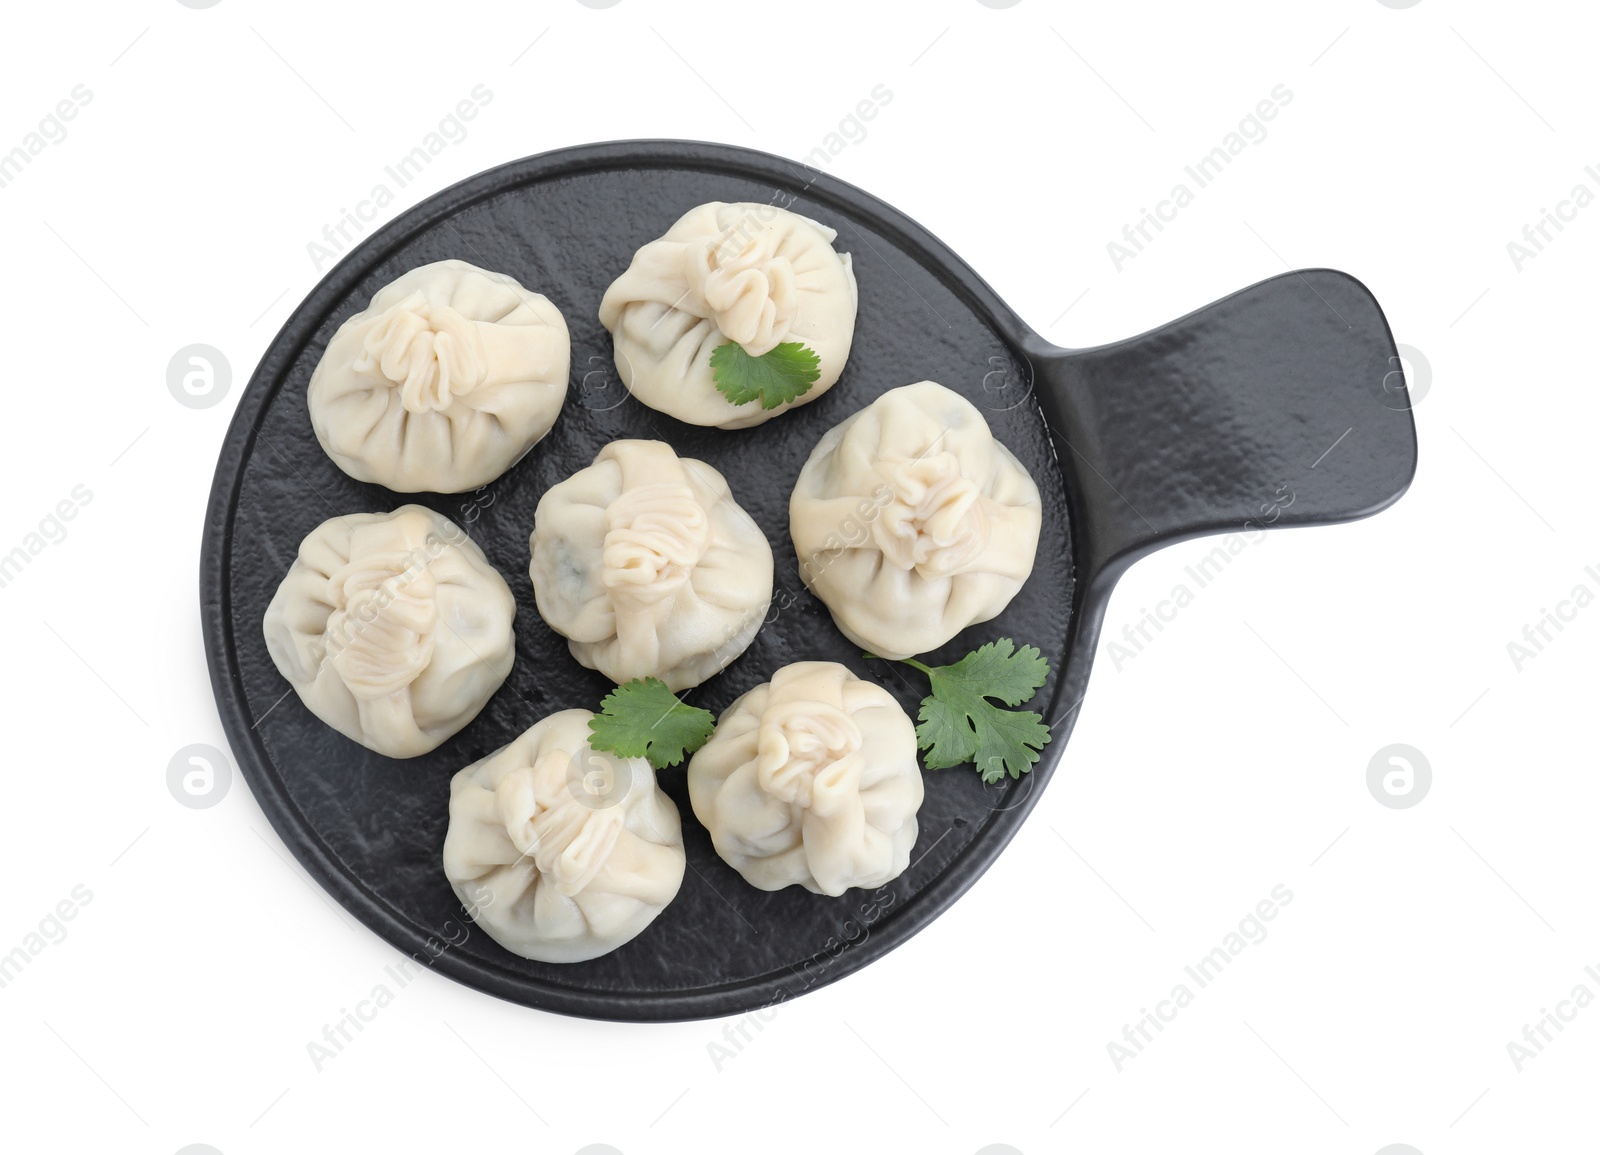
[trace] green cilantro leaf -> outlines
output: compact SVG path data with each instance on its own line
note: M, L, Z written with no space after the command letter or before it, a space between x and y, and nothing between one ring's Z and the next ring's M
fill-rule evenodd
M979 743L976 757L972 760L986 784L998 783L1007 773L1013 780L1030 771L1039 758L1041 749L1050 741L1050 730L1038 713L1000 710L984 703L986 711L983 717L972 719L977 728Z
M1034 646L1015 647L1012 640L1004 637L972 652L955 664L934 668L910 658L904 661L927 674L933 693L922 700L916 732L920 748L926 751L925 764L930 771L973 762L985 783L998 783L1008 774L1013 780L1030 771L1050 738L1050 730L1038 713L999 708L991 698L1013 708L1031 699L1049 676L1049 664Z
M774 409L805 394L820 375L820 358L815 352L799 342L784 342L759 357L753 357L735 342L727 342L713 350L710 360L714 381L719 391L735 406L759 400L763 409Z
M608 751L623 757L646 757L657 770L676 765L707 742L715 726L716 718L710 711L686 705L658 678L634 679L618 687L602 701L602 712L589 721L590 744L594 749Z

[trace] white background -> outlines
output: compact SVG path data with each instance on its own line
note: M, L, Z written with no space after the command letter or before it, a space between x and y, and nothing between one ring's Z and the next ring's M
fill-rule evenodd
M94 897L0 995L0 1091L8 1149L171 1153L197 1142L224 1152L450 1149L676 1151L1123 1151L1472 1152L1575 1149L1593 1138L1600 1009L1586 1009L1518 1072L1506 1046L1600 965L1593 726L1600 609L1586 608L1519 671L1506 648L1600 563L1593 523L1595 261L1600 209L1584 210L1519 270L1506 248L1599 164L1592 43L1582 8L1471 3L1014 4L712 3L368 3L133 0L8 10L0 149L10 149L80 83L93 98L0 195L5 321L2 553L80 485L93 499L0 595L7 660L8 793L0 812L0 954L20 944L76 885ZM928 225L1051 340L1081 347L1136 333L1292 265L1343 267L1371 286L1412 358L1422 465L1410 494L1383 516L1343 528L1279 532L1250 547L1136 658L1115 666L1104 649L1060 774L1000 862L937 923L873 967L787 1006L719 1072L707 1051L725 1023L625 1026L542 1015L423 974L319 1074L305 1046L375 985L398 955L334 906L293 863L241 782L213 809L178 806L165 785L169 758L191 742L225 746L205 674L195 589L201 522L217 450L244 382L273 333L320 276L307 246L480 83L494 100L379 220L503 160L575 143L623 137L704 137L804 157L879 83L894 98L829 168ZM1106 1047L1280 883L1295 896L1256 943L1119 1072ZM1260 139L1120 271L1106 247L1280 84L1294 94ZM1167 594L1207 547L1195 541L1142 561L1121 585L1106 620L1108 637ZM234 385L214 408L183 408L166 389L168 359L194 341L224 352ZM1380 806L1365 784L1373 753L1397 741L1424 752L1433 788L1414 808Z

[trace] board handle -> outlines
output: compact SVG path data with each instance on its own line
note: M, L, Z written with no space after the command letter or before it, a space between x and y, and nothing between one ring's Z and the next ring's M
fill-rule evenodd
M1040 349L1031 351L1041 406L1055 433L1079 537L1077 554L1086 577L1113 579L1135 560L1163 546L1200 535L1345 522L1377 513L1398 499L1410 484L1417 462L1416 435L1401 362L1383 312L1367 288L1348 274L1318 268L1288 273L1254 285L1143 335L1089 350Z

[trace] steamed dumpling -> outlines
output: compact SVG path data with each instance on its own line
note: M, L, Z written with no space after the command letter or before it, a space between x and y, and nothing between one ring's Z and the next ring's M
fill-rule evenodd
M712 202L690 210L661 237L638 249L628 269L605 291L598 319L613 334L617 371L634 396L647 405L690 424L738 429L760 424L793 407L815 400L838 380L851 348L858 296L849 255L834 251L835 230L773 205ZM730 340L757 358L784 342L801 342L818 356L820 377L795 401L765 410L757 400L735 406L717 389L710 364L712 350Z
M510 589L479 548L455 523L424 507L410 504L387 514L353 514L326 520L302 541L296 559L268 607L262 627L273 662L313 714L354 741L389 757L410 758L434 749L473 719L509 674L514 658L512 624L516 608Z
M925 796L913 723L888 691L831 662L800 662L780 668L770 681L744 694L723 713L711 738L693 755L688 770L688 786L694 813L709 830L717 853L755 887L771 891L797 883L812 892L837 896L850 887L874 888L903 874L917 836L916 814Z
M649 761L593 750L588 744L590 711L573 709L546 717L504 748L457 773L451 781L450 820L443 850L443 869L457 895L477 923L498 943L521 957L552 963L580 962L607 953L639 935L680 890L686 862L677 807L658 787Z
M802 469L790 501L790 525L802 580L829 608L838 627L851 641L884 658L902 658L936 649L969 625L992 619L1006 607L1032 571L1043 513L1038 488L1023 465L993 437L982 414L963 397L937 383L926 381L890 390L823 436Z
M762 624L773 594L772 551L760 528L734 500L721 473L701 461L680 458L661 441L620 440L603 447L593 463L547 491L538 504L531 541L530 574L539 611L548 625L567 638L574 658L618 683L655 676L677 691L692 687L721 670L745 650Z
M549 431L561 409L567 389L570 357L569 331L559 311L547 298L524 288L511 277L454 259L414 268L377 292L368 307L345 321L328 344L309 384L308 402L314 430L325 451L349 476L402 492L460 492L480 487L501 475Z

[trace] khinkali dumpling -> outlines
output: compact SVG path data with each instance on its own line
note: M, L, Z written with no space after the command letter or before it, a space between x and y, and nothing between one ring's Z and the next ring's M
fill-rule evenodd
M538 608L546 622L566 638L576 660L619 683L653 675L676 691L695 686L725 667L747 648L765 618L773 589L773 562L770 544L750 516L735 502L721 473L703 462L678 457L664 441L622 440L605 445L592 464L549 489L538 503L531 540L530 572Z
M993 618L1005 608L1032 571L1041 525L1040 491L1023 465L993 436L982 414L963 397L937 383L925 381L888 391L824 435L801 470L790 503L790 525L803 582L828 606L839 629L853 642L884 658L903 658L938 648L967 626Z
M605 291L598 319L613 334L617 369L625 385L642 403L691 424L738 429L760 424L793 407L815 400L838 380L851 348L858 294L849 256L832 249L835 230L774 205L712 202L690 210L661 237L638 249L628 269ZM800 398L767 410L757 400L735 406L717 389L710 363L711 351L730 340L757 358L784 342L801 342L818 356L820 376Z
M649 761L592 750L588 743L591 711L572 709L546 717L504 748L457 773L451 781L450 820L443 850L443 868L455 892L475 920L495 941L521 957L556 963L578 962L605 954L639 935L679 891L686 863L678 809L658 787Z
M562 407L568 384L570 345L567 326L558 309L546 297L525 289L514 278L454 259L414 268L378 291L367 308L345 321L328 344L309 384L308 401L314 431L327 454L351 477L402 492L460 492L476 488L499 477L549 431Z
M693 811L710 832L718 854L757 888L774 891L796 883L815 893L838 896L850 887L874 888L904 872L918 831L916 815L925 795L913 724L893 697L879 685L856 678L845 666L829 662L800 662L779 669L772 679L741 696L723 713L711 738L693 755L686 775Z
M268 607L262 625L271 658L308 708L327 724L372 750L396 758L416 757L435 748L473 719L509 674L514 660L512 624L516 608L510 588L473 541L449 519L416 504L385 514L351 514L324 521L302 541L296 559Z

